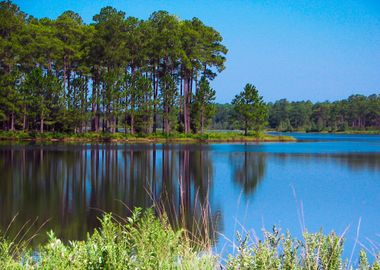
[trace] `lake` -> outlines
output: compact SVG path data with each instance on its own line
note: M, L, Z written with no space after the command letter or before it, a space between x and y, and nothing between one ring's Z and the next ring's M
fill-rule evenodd
M232 243L236 230L251 230L260 236L262 227L270 229L275 225L300 237L303 226L314 233L322 228L324 232L336 231L339 235L347 229L344 256L349 257L359 230L359 242L356 251L363 245L371 252L379 247L380 239L380 135L341 135L292 133L301 142L281 143L175 144L124 144L20 143L0 142L0 229L3 233L12 222L6 234L14 238L20 230L18 237L26 239L35 233L40 232L32 241L33 246L46 239L46 231L52 229L65 240L81 239L99 225L98 217L105 211L123 217L130 213L129 209L136 206L149 207L154 200L164 206L173 222L175 217L182 216L189 228L201 220L202 225L207 223L216 232L215 249L219 252L229 252L233 250ZM205 218L205 207L208 211Z

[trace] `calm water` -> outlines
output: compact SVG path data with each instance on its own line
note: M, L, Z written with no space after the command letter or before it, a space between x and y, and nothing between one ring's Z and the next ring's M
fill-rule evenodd
M211 206L208 221L215 229L224 235L217 235L215 248L219 251L231 251L231 246L225 238L234 239L234 232L242 227L252 229L260 236L262 227L270 229L274 223L299 237L303 220L309 231L317 231L322 227L325 232L332 230L341 233L349 226L345 255L350 256L358 223L361 218L360 241L371 250L371 241L380 243L380 136L352 135L322 135L293 133L302 142L292 143L175 145L78 144L21 144L0 143L0 230L5 231L12 218L16 216L8 235L14 235L26 224L23 230L28 235L48 220L33 244L43 241L46 237L44 231L52 229L63 239L82 239L99 224L97 219L104 210L124 217L130 213L127 207L141 206L149 207L154 199L166 205L171 217L183 215L189 227L202 217L202 206ZM25 230L33 224L29 232Z

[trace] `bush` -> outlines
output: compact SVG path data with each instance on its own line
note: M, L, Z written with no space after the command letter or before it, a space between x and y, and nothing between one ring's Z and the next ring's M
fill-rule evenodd
M255 241L251 239L248 234L243 238L238 232L237 237L239 244L238 251L235 256L229 255L226 268L230 270L237 269L244 269L261 270L265 269L272 270L282 269L287 270L307 270L329 270L354 269L347 261L343 262L342 258L343 246L343 238L339 237L333 232L325 236L322 232L316 233L312 233L304 232L302 241L291 237L290 233L282 234L274 227L272 232L264 231L264 237L263 241ZM362 249L360 253L360 259L356 269L361 270L376 270L380 269L380 258L376 258L372 265L369 264L365 253Z
M211 252L207 247L199 244L199 240L190 240L188 232L181 230L175 230L169 223L165 215L160 218L155 217L152 210L143 211L137 207L130 217L124 220L116 220L109 214L104 215L101 221L101 226L84 241L71 241L66 244L56 237L52 231L48 233L49 238L48 242L40 246L36 252L20 247L0 237L0 269L148 269L183 269L274 270L334 270L347 269L370 270L380 270L380 259L376 258L371 265L368 260L365 252L361 251L356 269L342 260L343 240L333 232L327 235L321 232L315 233L304 232L302 240L292 238L289 232L282 234L275 226L271 232L264 231L263 241L254 241L248 234L243 237L239 232L237 236L239 245L237 254L229 255L225 266L218 262L219 257Z
M157 219L151 210L144 211L136 208L131 217L123 221L117 221L109 214L104 215L101 221L101 227L97 230L84 241L70 241L67 245L58 239L53 232L49 232L49 241L38 249L38 256L33 256L29 250L21 251L14 248L12 244L0 238L0 269L119 269L215 269L217 259L208 252L201 256L198 249L189 240L183 230L175 230L170 226L165 217Z

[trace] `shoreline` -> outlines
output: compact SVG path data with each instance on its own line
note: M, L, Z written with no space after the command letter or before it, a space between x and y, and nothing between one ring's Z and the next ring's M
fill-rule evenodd
M111 143L239 143L250 142L254 143L269 142L294 142L298 141L292 136L274 135L267 134L258 137L254 136L245 136L240 134L222 133L218 133L214 132L201 135L185 135L164 137L164 135L155 135L144 137L134 137L119 133L113 134L107 134L87 133L79 135L65 134L59 134L49 133L39 134L35 137L30 136L30 134L26 133L0 134L0 141L5 142L61 142L65 143L76 142Z
M380 135L380 130L368 131L336 131L332 132L328 131L317 132L311 131L306 131L302 130L296 131L298 130L292 131L279 131L271 130L267 132L270 132L286 134L296 133L309 134L323 134L350 135Z

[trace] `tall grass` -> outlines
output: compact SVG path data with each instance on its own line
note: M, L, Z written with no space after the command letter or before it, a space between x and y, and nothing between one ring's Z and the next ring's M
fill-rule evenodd
M194 246L190 242L183 230L174 230L169 224L166 217L156 218L152 210L143 211L137 208L130 217L124 220L116 219L110 214L106 214L102 219L100 228L96 230L83 241L71 241L66 244L56 237L53 232L48 233L49 239L47 243L40 246L36 254L27 249L14 251L14 243L7 241L3 238L0 239L0 269L214 269L216 265L216 257L207 252L202 253Z
M158 218L151 209L143 210L137 207L129 218L116 218L109 214L105 214L102 219L100 228L96 230L83 241L72 241L65 243L58 239L53 232L48 232L49 240L36 251L32 251L24 245L0 237L0 269L147 269L235 269L272 270L279 269L292 270L334 270L347 269L370 270L380 270L380 257L375 258L371 264L367 258L367 254L362 250L357 264L353 266L346 260L342 260L343 244L343 238L333 232L329 234L304 232L302 239L294 239L288 231L284 234L274 226L272 231L265 231L261 240L248 234L237 233L238 243L237 253L224 259L212 253L208 242L200 242L194 241L194 235L184 229L176 228L170 224L165 213L160 213Z

